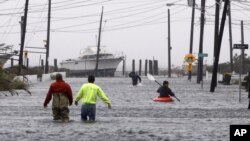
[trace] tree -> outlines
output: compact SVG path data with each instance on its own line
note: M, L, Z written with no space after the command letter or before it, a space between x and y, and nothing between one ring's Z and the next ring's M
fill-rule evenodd
M24 90L30 94L31 94L29 90L28 89L28 84L18 79L14 79L15 77L16 76L12 74L7 71L3 70L0 66L0 82L1 80L0 88L0 92L3 91L7 91L12 95L16 95L14 94L18 95L18 92L14 91L17 89L21 89Z
M239 55L236 53L233 58L234 66L234 71L235 73L239 73L240 71L241 61L242 55L241 54ZM244 58L244 62L241 63L244 64L245 64L245 72L250 71L250 57L247 56L247 54L244 54L245 60Z
M237 53L233 56L233 61L234 67L233 69L235 73L239 73L240 69L241 57L242 57L241 53L239 56ZM225 63L220 63L218 66L218 73L224 74L225 73L231 72L230 69L230 62L223 62ZM248 56L246 55L248 54L244 54L245 59L244 62L241 62L245 64L245 72L246 72L250 71L250 57ZM212 72L213 68L213 66L207 66L207 70L210 72Z

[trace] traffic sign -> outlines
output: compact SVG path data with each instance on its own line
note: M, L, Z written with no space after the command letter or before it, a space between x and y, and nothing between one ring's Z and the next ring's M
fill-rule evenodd
M208 54L206 53L200 53L199 52L198 57L208 57Z
M234 44L234 49L248 49L248 44Z
M187 54L184 59L187 63L191 63L192 64L195 60L196 62L196 59L194 55L192 54Z
M192 71L192 63L189 63L186 67L187 72L188 71Z

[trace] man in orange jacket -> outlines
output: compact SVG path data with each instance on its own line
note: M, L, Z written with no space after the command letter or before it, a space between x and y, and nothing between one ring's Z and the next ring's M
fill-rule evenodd
M56 82L55 82L51 84L45 100L44 103L44 108L46 108L48 103L49 103L53 96L52 104L52 108L54 120L61 120L64 122L68 122L69 120L69 110L68 106L71 105L72 105L73 100L72 91L70 85L63 81L62 76L60 73L56 74Z

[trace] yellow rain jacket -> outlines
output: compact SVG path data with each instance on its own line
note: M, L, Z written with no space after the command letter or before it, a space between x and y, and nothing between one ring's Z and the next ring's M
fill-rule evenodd
M110 100L109 99L105 94L101 88L95 84L93 83L87 83L82 86L77 94L76 99L76 101L80 101L81 104L96 104L97 98L98 95L103 101L104 102L107 104L111 104Z

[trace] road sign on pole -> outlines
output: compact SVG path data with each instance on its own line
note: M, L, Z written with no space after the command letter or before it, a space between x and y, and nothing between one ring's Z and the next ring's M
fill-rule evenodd
M196 61L196 59L194 55L192 54L187 54L184 58L184 59L187 63L191 63L191 64Z
M208 54L206 53L200 53L199 52L198 57L208 57Z
M241 66L243 65L242 58L240 58L240 64L239 79L239 102L241 102ZM248 44L234 44L234 49L241 49L243 53L243 49L248 49Z
M248 44L234 44L234 49L248 49Z

